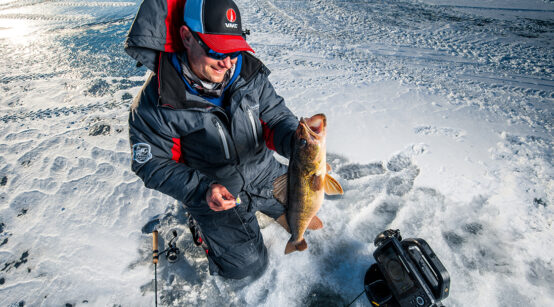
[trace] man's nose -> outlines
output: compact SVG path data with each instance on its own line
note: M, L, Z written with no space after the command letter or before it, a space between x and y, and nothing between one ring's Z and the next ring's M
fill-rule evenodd
M227 57L220 61L220 65L223 67L227 69L230 69L232 66L231 60L229 56L227 56Z

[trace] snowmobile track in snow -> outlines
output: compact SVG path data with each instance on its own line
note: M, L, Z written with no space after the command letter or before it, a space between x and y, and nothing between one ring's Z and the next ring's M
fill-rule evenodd
M455 105L478 105L482 107L493 109L499 97L516 95L537 101L554 98L554 85L552 60L554 56L554 20L546 20L525 18L514 21L484 17L461 11L449 6L435 6L419 3L396 1L359 1L354 3L341 1L284 1L256 0L257 10L263 17L258 17L265 31L277 31L292 38L289 54L299 53L304 54L304 59L313 63L299 63L317 70L331 68L329 62L341 61L341 69L351 72L341 80L354 85L367 80L396 79L430 91L451 97L451 103ZM521 107L519 101L512 101L513 107L523 114L518 118L524 123L538 122L547 127L552 127L553 108L546 106L544 112L536 113ZM299 82L286 82L279 84L286 87L303 87L317 86L322 77L317 73ZM318 16L316 24L310 16ZM277 54L276 61L282 61ZM514 115L507 113L506 118Z
M43 109L21 113L0 116L0 121L5 123L26 120L34 120L49 119L61 116L66 116L74 114L90 114L91 112L121 108L126 112L130 106L130 102L124 102L113 102L109 103L101 102L94 103L87 105L64 107Z

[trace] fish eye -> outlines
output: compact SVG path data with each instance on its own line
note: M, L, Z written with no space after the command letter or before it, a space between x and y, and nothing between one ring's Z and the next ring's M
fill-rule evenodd
M305 139L300 139L299 141L299 145L302 147L306 145L307 144L307 140Z

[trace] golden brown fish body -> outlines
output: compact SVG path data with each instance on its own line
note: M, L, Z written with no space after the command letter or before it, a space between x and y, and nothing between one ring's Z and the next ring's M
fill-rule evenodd
M285 182L279 179L275 183L275 189L277 195L276 198L286 204L286 220L292 236L289 241L285 250L286 254L298 250L305 250L308 246L303 236L306 229L318 229L324 227L316 215L322 204L324 197L324 193L331 194L342 194L342 189L336 180L327 174L326 151L326 117L322 114L318 114L306 119L301 119L295 134L294 149L289 162L289 166ZM286 198L282 197L283 189L286 184Z

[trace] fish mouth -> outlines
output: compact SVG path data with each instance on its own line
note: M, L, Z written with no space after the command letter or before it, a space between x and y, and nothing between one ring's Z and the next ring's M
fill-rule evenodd
M309 134L317 138L320 138L323 134L325 130L326 126L326 118L324 114L317 114L309 118L301 118L300 123L300 124L304 126Z

